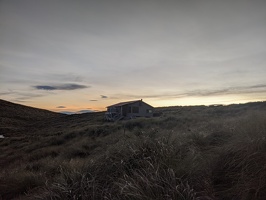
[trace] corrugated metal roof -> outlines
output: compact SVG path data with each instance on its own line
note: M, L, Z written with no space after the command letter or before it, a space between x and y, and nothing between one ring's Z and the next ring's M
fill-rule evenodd
M116 107L123 106L129 104L130 104L141 101L142 100L134 100L136 101L132 101L122 102L108 106L107 108L110 107Z

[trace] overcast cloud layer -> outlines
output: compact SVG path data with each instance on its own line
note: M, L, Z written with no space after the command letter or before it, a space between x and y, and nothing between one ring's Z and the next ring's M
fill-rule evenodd
M266 100L266 1L262 0L164 0L90 0L86 1L50 0L39 1L33 0L1 0L0 5L0 94L2 99L34 106L55 110L58 105L64 105L65 109L80 110L91 108L101 110L110 104L122 101L144 98L147 102L155 106L226 103Z

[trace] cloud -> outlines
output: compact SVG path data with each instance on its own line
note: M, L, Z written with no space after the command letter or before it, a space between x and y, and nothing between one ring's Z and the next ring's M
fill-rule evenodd
M41 94L28 92L22 91L18 91L10 90L6 92L1 92L0 95L2 96L6 96L5 98L10 101L15 102L29 102L29 99L40 97L42 97L45 95Z
M39 86L33 86L37 89L42 90L56 90L56 88L52 86L38 85Z
M70 115L75 114L77 113L70 111L69 111L63 111L59 113Z
M94 110L86 109L85 110L81 110L77 111L77 114L89 113L94 112Z
M108 96L102 95L101 94L101 98L108 98Z
M136 99L145 98L167 99L172 98L196 97L207 97L224 95L245 94L252 94L265 93L266 91L266 84L256 84L258 85L241 86L229 87L225 88L213 89L207 90L209 89L205 89L191 90L186 92L174 93L155 94L147 95L141 95L121 94L117 94L114 96L119 96L122 98ZM110 97L113 99L115 98Z
M55 108L67 108L64 106L58 106Z
M30 92L37 92L49 96L44 99L36 97L36 103L65 97L52 95L52 92L63 92L70 89L62 88L61 84L70 83L85 85L93 84L97 101L108 101L111 97L119 102L121 97L114 93L123 93L129 99L154 98L181 98L189 96L206 96L225 95L235 92L240 89L226 88L235 84L246 84L260 82L265 80L265 15L265 1L244 1L245 3L238 1L191 1L170 1L166 4L162 1L109 1L103 6L101 1L89 1L65 3L62 9L62 0L58 0L51 4L44 1L36 3L22 3L18 0L11 1L4 1L0 20L1 28L0 33L6 33L0 49L1 64L0 84L1 88L8 88L20 91L24 88ZM241 89L240 92L263 90L263 86L246 89ZM99 92L104 88L109 98L101 97ZM82 101L83 94L79 94L77 100ZM77 87L74 92L84 91ZM94 100L90 102L87 98L86 102L93 104Z
M78 75L74 73L70 73L62 74L53 73L51 74L47 74L47 76L45 78L49 80L57 80L67 82L83 82L85 79L85 77Z
M36 89L41 90L49 90L47 91L54 90L74 90L88 88L89 86L82 85L78 84L61 84L59 85L40 85L32 86Z
M71 111L62 111L59 113L68 114L66 115L79 114L90 113L97 112L97 110L94 110L86 109L84 110L80 110L75 112Z
M12 94L12 92L1 92L0 95L7 95Z
M27 100L25 100L13 99L9 100L12 102L23 103L27 102L27 103L32 101Z
M255 85L247 87L248 88L254 89L259 88L266 88L266 84L257 84L259 85Z
M91 100L89 101L99 101L97 100L93 100L95 99Z
M17 94L22 96L15 98L18 100L26 100L31 99L37 97L42 97L45 95L37 94L19 94L19 93Z

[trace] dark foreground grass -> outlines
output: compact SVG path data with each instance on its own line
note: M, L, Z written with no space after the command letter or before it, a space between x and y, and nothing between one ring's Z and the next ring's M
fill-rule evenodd
M5 155L18 153L19 157L0 173L0 190L2 199L81 199L87 199L98 200L102 199L133 200L153 200L170 199L176 200L229 199L243 200L254 199L266 199L266 115L262 112L240 117L233 117L225 119L217 118L200 118L196 116L187 116L183 118L175 115L152 119L140 119L114 124L106 124L102 126L80 127L76 130L65 132L60 135L49 137L40 141L32 141L28 138L18 140L26 144L19 147L20 151L15 151L15 143L5 141L0 144L5 151Z

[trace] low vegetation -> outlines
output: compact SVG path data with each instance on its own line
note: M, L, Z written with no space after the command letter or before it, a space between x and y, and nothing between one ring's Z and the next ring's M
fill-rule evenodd
M4 129L6 138L0 139L0 195L0 199L73 199L80 200L87 199L98 200L102 199L133 200L159 200L163 199L184 200L199 200L234 199L238 200L259 199L266 199L266 102L227 106L208 106L156 108L156 118L142 118L112 123L103 121L102 113L67 116L58 115L37 121L28 121L27 126L16 127L18 132L7 132L14 129ZM6 113L5 119L9 118ZM2 122L1 127L5 127Z

